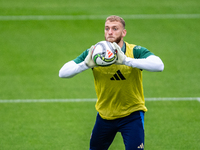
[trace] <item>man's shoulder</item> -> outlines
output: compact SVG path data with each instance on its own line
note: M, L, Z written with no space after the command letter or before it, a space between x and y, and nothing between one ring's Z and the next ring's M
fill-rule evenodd
M133 49L134 57L135 58L146 58L151 55L155 55L146 48L141 46L136 45Z
M140 58L146 58L151 55L155 55L146 48L139 45L134 44L130 44L126 42L125 41L126 45L127 46L128 46L132 48L133 50L133 54L134 58L137 58L135 59Z

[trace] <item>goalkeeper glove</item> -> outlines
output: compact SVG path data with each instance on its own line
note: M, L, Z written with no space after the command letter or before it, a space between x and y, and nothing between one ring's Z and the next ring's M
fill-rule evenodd
M124 64L125 58L126 60L126 55L122 52L120 47L117 43L113 42L113 44L115 48L117 51L117 59L115 63L115 64L120 65Z
M92 54L94 47L93 45L92 45L89 50L88 55L86 57L84 61L86 65L90 68L94 68L96 65L94 61L92 59Z

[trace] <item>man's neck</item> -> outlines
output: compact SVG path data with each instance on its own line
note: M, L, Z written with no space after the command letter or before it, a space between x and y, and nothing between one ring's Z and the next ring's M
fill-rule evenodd
M123 47L124 41L122 39L118 44L120 47L121 49Z

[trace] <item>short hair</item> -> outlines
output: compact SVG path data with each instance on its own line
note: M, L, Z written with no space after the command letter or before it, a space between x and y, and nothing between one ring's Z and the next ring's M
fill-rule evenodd
M118 16L114 15L107 17L106 21L111 21L109 22L117 21L121 23L122 23L122 24L125 29L125 23L124 19Z

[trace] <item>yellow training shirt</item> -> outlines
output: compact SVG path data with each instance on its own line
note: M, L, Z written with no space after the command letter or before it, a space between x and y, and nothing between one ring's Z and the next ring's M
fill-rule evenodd
M93 70L94 79L96 94L97 92L97 101L95 106L100 115L103 119L111 120L127 116L131 114L131 113L139 110L146 111L147 111L145 104L143 92L142 77L142 72L141 70L137 68L133 68L125 65L117 65L113 64L113 65L105 67L94 67ZM133 53L133 49L136 45L125 43L126 45L126 51L125 55L128 57L134 58Z

